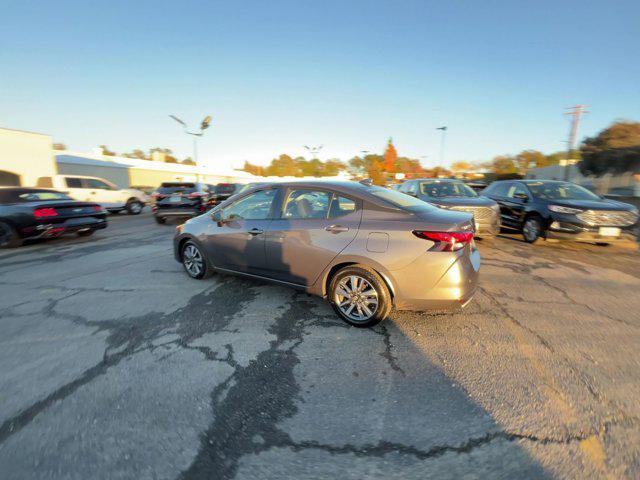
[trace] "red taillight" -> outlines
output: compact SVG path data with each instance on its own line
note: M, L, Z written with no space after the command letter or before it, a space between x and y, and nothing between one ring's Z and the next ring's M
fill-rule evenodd
M53 217L58 216L58 212L53 208L48 207L44 208L38 208L34 210L33 215L37 218L42 218Z
M165 195L155 192L150 196L154 199L157 200L161 199L165 197Z
M94 212L100 213L104 213L105 211L105 210L102 206L96 205L92 206L92 208Z
M436 242L433 249L439 251L455 251L459 250L472 241L473 237L473 232L441 232L419 231L412 231L413 234L420 238L427 239Z
M201 192L192 192L194 193L190 193L188 196L189 199L193 199L203 197L205 194Z

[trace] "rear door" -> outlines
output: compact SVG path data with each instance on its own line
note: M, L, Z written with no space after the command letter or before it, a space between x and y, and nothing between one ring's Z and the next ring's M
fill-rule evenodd
M61 189L67 192L69 196L76 200L81 201L92 201L89 194L89 190L85 188L83 184L83 180L81 177L65 176L63 179L64 184Z
M219 224L211 220L206 232L205 246L208 256L216 267L240 272L264 275L266 270L265 239L265 234L274 214L274 206L279 188L266 188L241 198L222 209L224 223Z
M90 201L98 203L106 208L116 208L124 206L124 202L120 197L120 192L111 185L99 179L91 178L82 178L82 184L87 192L87 201Z
M326 189L289 187L285 190L280 210L270 225L266 237L266 251L268 274L272 278L304 286L312 285L330 262L354 239L358 231L362 215L361 201L348 195Z

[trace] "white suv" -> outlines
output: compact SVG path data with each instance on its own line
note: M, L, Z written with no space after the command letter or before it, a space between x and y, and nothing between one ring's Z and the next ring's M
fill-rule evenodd
M133 189L121 189L107 180L101 178L75 175L57 175L50 177L40 177L37 181L37 187L51 188L66 192L76 200L94 202L101 205L110 212L118 212L126 209L129 214L135 215L140 214L148 200L147 196L144 192Z

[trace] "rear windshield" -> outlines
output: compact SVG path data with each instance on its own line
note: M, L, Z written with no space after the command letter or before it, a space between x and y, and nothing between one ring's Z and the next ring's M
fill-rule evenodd
M432 210L437 208L426 202L412 196L393 190L381 187L371 187L366 191L377 197L396 207L410 211L417 211Z
M24 202L45 201L72 200L69 196L63 193L49 190L34 190L26 191L22 190L14 191L8 190L10 191L0 191L0 202L5 203L19 203Z
M215 186L215 193L221 194L232 193L235 191L235 185L233 184L219 184Z
M164 194L181 193L191 193L197 191L197 184L193 183L185 182L187 183L163 183L158 189L158 193Z

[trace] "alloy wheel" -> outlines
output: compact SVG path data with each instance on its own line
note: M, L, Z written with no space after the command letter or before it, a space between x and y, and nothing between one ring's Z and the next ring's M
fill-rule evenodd
M141 212L142 208L142 207L141 203L137 202L133 202L131 205L130 209L133 214L137 214Z
M192 244L188 244L185 248L183 252L183 263L185 268L191 277L196 277L202 273L204 265L204 263L202 255L196 246Z
M334 301L342 313L351 320L355 322L364 322L373 317L378 308L378 293L366 279L357 275L350 275L341 279L335 290Z
M523 226L523 235L527 241L532 242L536 240L539 235L540 225L537 219L533 218L528 218L525 222Z

